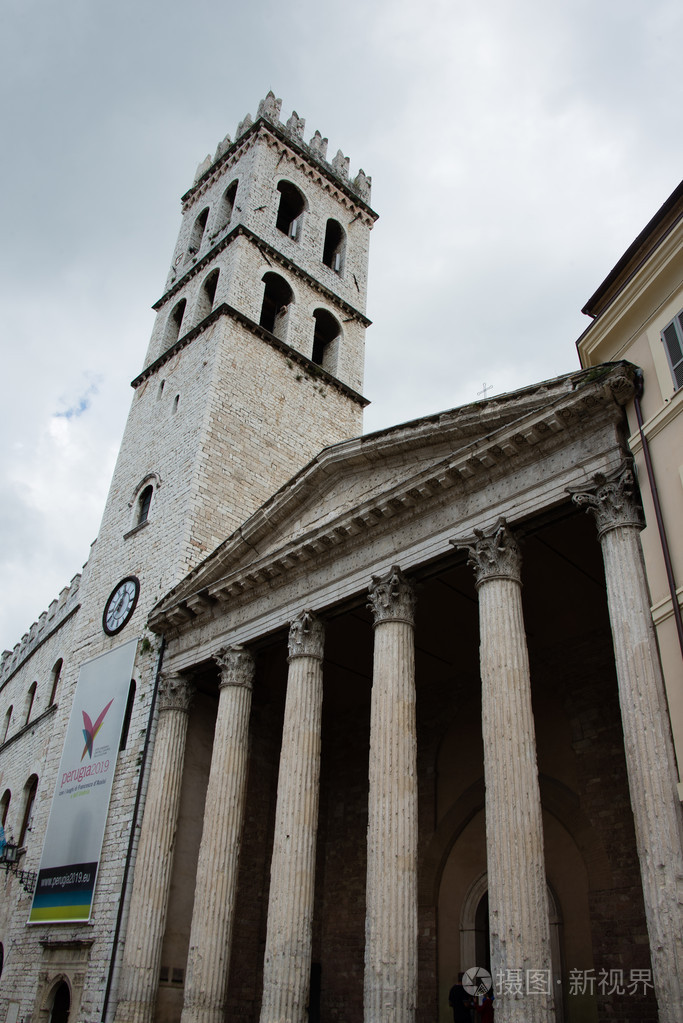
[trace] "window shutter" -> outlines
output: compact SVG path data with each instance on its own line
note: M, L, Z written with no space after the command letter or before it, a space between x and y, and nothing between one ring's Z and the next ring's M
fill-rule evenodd
M683 313L681 313L662 330L662 338L667 354L676 389L683 387Z

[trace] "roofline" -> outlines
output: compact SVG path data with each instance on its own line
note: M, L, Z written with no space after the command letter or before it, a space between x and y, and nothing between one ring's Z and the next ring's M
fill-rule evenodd
M607 308L602 302L630 264L640 255L627 277L612 297L615 297L652 254L683 216L683 180L675 189L627 249L594 293L582 308L581 312L595 319ZM682 204L678 214L662 231L666 221L678 204Z
M341 178L328 163L313 153L303 141L294 138L281 123L276 123L267 117L260 116L240 135L228 147L206 170L181 197L181 202L185 204L192 199L194 195L219 167L224 163L250 138L258 134L261 129L265 129L312 165L351 200L359 208L375 221L380 217L367 202L353 187L353 182Z

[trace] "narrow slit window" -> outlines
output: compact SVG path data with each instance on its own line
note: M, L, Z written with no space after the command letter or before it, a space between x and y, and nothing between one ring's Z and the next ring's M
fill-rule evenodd
M121 751L125 749L127 744L130 726L136 693L136 684L135 680L131 680L129 688L127 703L122 726L119 750Z
M0 822L4 828L7 822L7 818L11 799L11 790L6 789L0 801Z
M138 506L137 525L141 525L147 521L152 500L153 494L153 487L150 485L145 487L138 500Z
M6 712L4 726L3 742L7 740L8 735L13 712L13 706L11 705Z
M35 680L29 688L27 695L26 705L25 724L28 724L30 720L33 707L35 701L35 697L37 689L37 683Z
M38 777L34 774L27 782L25 788L25 794L24 811L21 829L18 842L18 847L24 847L26 836L30 829L32 813L36 795L38 783Z
M49 706L53 706L55 704L57 691L63 665L63 659L59 658L53 667L52 672L52 682Z

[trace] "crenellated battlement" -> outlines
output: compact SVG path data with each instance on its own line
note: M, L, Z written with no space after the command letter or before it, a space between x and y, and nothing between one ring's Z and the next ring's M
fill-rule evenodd
M198 166L193 184L193 189L216 163L260 120L266 121L273 126L284 136L305 152L317 163L323 165L326 171L354 193L365 203L369 204L371 196L371 178L361 168L352 180L349 175L350 159L339 150L330 162L327 158L328 139L323 137L317 129L307 144L304 140L305 120L294 111L285 123L281 122L280 115L282 100L275 97L271 90L264 99L260 101L255 121L249 114L238 124L234 141L227 135L220 142L213 157L209 154Z
M65 619L73 613L79 605L79 592L82 573L77 573L68 585L61 590L59 596L51 602L47 610L43 612L12 650L4 650L0 662L0 688L5 681Z

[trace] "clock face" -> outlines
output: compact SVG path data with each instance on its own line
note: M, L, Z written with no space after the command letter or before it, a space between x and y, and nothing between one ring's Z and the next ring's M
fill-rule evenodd
M136 577L131 576L122 580L115 588L108 599L105 605L102 622L104 631L109 635L114 635L123 629L131 617L135 609L139 594L139 582Z

